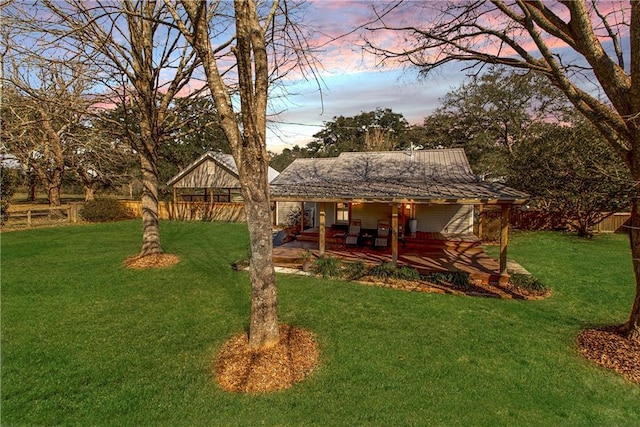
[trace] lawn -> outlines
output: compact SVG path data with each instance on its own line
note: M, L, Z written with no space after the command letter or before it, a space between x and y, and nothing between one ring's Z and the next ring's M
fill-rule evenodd
M575 353L575 338L580 328L624 322L632 305L633 287L627 237L607 234L588 241L556 233L515 233L510 240L509 254L554 290L552 298L542 301L521 301L406 292L310 277L278 275L280 320L315 332L321 351L321 365L307 380L286 391L261 395L238 395L222 391L210 377L210 363L223 342L249 326L250 287L246 273L233 271L231 264L248 256L248 237L244 225L195 222L162 222L161 237L165 251L179 255L183 261L173 268L151 271L134 271L123 268L122 261L139 250L142 235L139 221L112 224L73 226L1 234L2 360L1 425L113 425L320 426L385 425L638 425L640 418L640 386L590 363Z

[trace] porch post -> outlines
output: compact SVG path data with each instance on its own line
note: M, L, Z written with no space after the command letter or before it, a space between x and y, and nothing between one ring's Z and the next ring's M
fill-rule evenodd
M480 204L479 206L478 204L478 237L481 241L482 240L484 224L484 204Z
M326 245L326 223L325 206L325 202L320 202L319 205L319 215L320 213L319 222L320 222L319 227L319 252L320 256L324 256Z
M508 243L509 221L510 207L507 205L501 205L501 223L500 246L500 281L508 280L507 265L507 249Z
M301 203L300 228L300 232L301 234L304 230L305 204L303 200Z
M398 206L396 202L393 202L392 206L391 241L392 253L392 261L393 265L397 265L398 257Z

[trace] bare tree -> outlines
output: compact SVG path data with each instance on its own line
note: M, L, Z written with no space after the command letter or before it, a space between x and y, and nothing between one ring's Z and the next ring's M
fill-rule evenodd
M60 191L69 156L80 143L81 122L88 116L91 102L86 98L92 87L91 82L86 78L84 65L78 62L56 63L35 54L26 55L18 53L14 55L10 52L8 71L5 77L2 111L2 137L6 150L17 157L26 173L33 172L46 189L50 206L60 206L61 202Z
M372 40L368 41L368 48L388 61L399 61L418 67L424 75L452 61L468 62L470 67L486 64L500 64L545 75L550 83L560 89L577 110L594 125L629 169L635 182L640 181L640 2L632 1L627 4L580 0L551 2L516 0L512 1L492 0L439 3L406 1L400 0L377 10L377 22L369 28L376 34L401 34L404 39L403 45L397 50L382 47L381 43ZM628 337L640 341L640 186L636 185L635 196L632 202L630 241L636 285L636 294L629 318L623 329ZM394 15L405 10L410 6L413 20L428 17L416 25L394 25ZM418 7L423 7L426 15L418 14ZM624 48L629 41L629 51Z
M102 71L96 76L102 84L108 87L112 102L122 105L132 119L121 122L122 135L127 139L139 156L142 173L143 188L142 199L143 241L140 256L163 253L160 241L158 211L158 151L161 144L182 126L170 112L175 100L185 91L185 97L197 97L198 90L187 90L193 74L199 63L193 51L174 27L162 25L163 20L170 18L163 2L154 0L125 0L117 3L107 2L90 3L78 0L48 1L44 3L48 12L57 17L57 21L50 20L43 26L48 33L57 35L73 45L83 60L93 64Z
M202 62L211 94L223 129L237 165L246 211L250 240L251 256L249 273L252 286L252 300L249 339L249 346L254 349L268 348L279 341L276 286L273 259L268 178L267 174L269 157L266 148L266 133L269 84L292 69L279 60L292 53L304 59L304 51L284 48L289 42L300 43L304 41L300 33L293 32L292 38L286 39L288 20L286 3L275 0L271 2L257 2L253 0L234 0L232 11L224 11L225 3L183 0L180 9L171 6L172 15L183 34L196 50ZM228 31L223 33L214 33L220 26ZM234 103L234 96L239 97L239 110ZM225 12L232 18L225 21Z
M136 156L128 143L117 136L112 135L110 127L104 117L105 113L93 116L83 124L83 128L79 132L79 142L67 158L68 167L74 174L77 181L82 185L86 201L94 200L96 193L102 190L113 190L129 183L135 170Z

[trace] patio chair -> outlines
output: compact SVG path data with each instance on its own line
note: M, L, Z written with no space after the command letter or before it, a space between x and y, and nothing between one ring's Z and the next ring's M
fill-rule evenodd
M390 228L389 222L385 221L378 221L377 231L377 235L374 246L377 247L388 247L388 240Z
M345 245L357 245L361 229L361 220L357 219L350 220L348 232L345 239Z

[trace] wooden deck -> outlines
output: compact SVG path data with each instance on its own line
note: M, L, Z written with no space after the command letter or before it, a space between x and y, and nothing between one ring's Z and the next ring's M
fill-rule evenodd
M438 233L418 233L414 236L407 236L404 242L399 243L398 265L413 267L423 274L443 272L464 272L469 273L472 279L481 281L485 283L496 283L500 278L500 270L499 261L488 256L484 251L478 237L471 235L445 235ZM328 236L325 253L348 262L363 261L369 266L392 261L391 248L374 248L366 246L347 246L340 242L340 238L336 239ZM319 247L317 237L312 230L301 235L296 240L274 248L274 261L277 266L301 268L302 262L301 254L307 250L311 251L315 257L319 256Z

